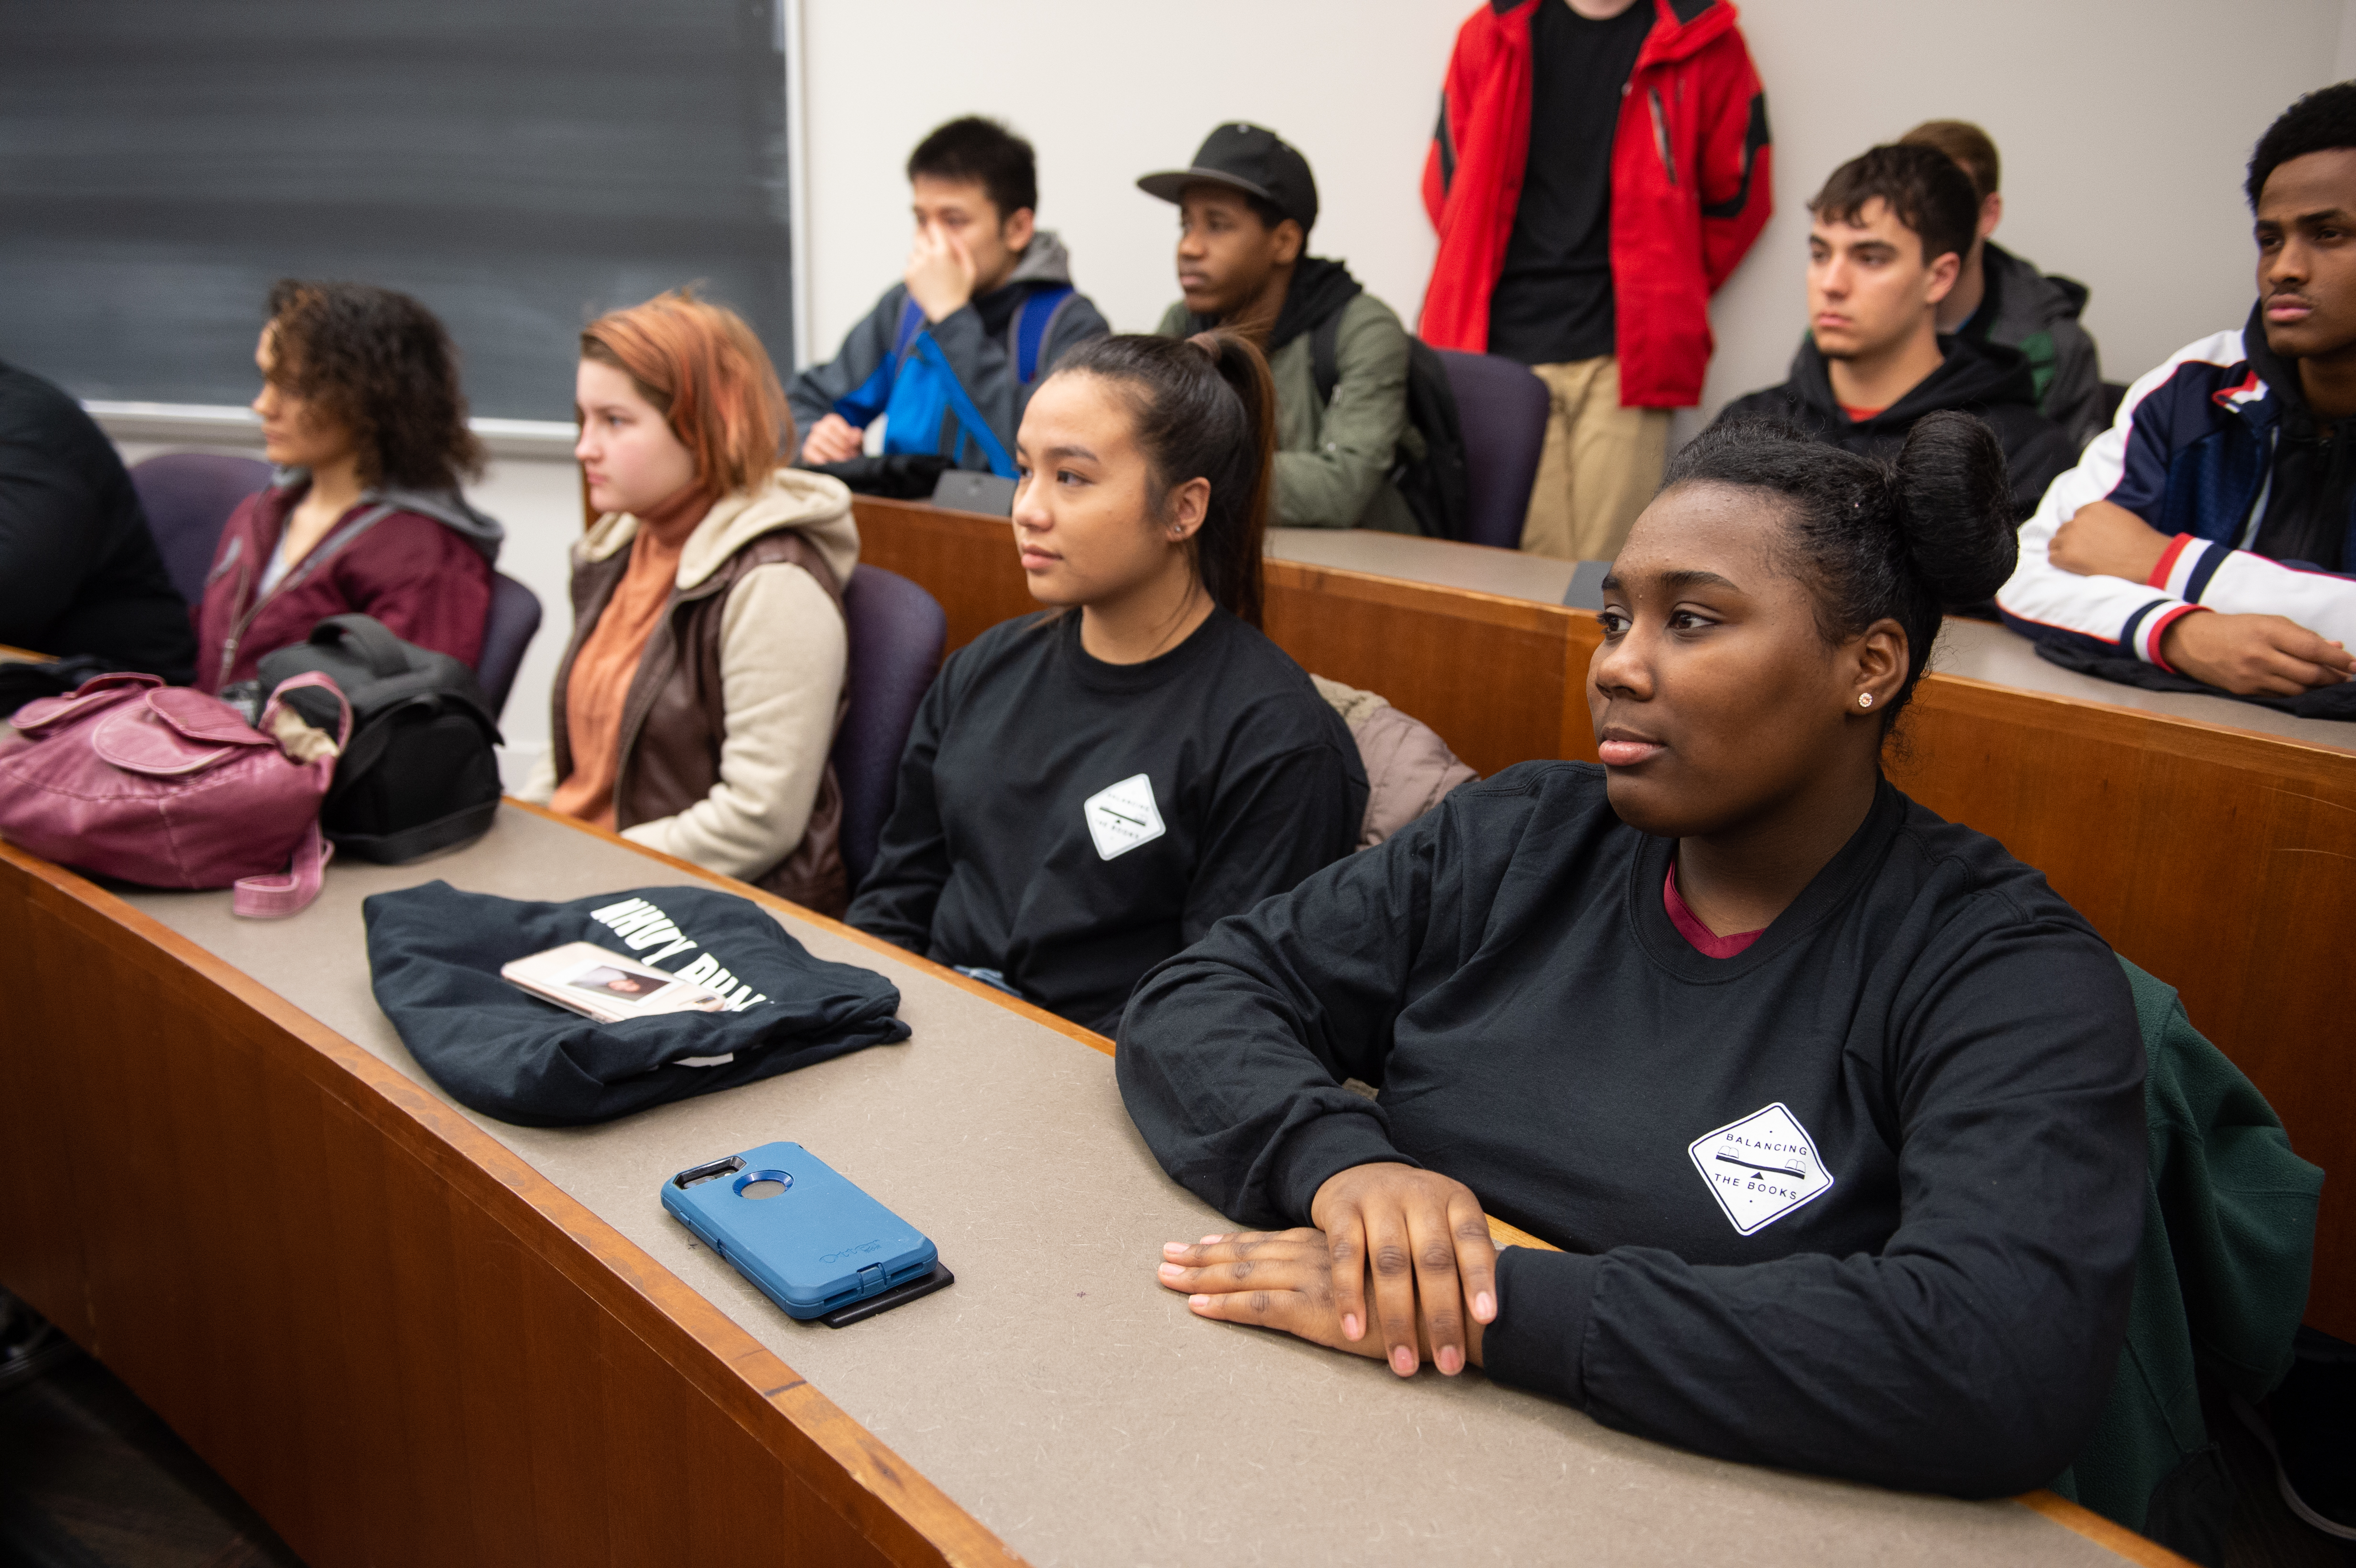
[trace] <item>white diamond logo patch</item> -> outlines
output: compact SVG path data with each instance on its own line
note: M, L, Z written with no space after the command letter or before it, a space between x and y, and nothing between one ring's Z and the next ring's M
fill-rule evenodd
M1141 773L1112 784L1087 798L1083 805L1084 816L1100 858L1107 861L1163 835L1165 828L1154 798L1149 776Z
M1691 1158L1737 1232L1748 1236L1831 1189L1836 1180L1824 1168L1812 1139L1783 1104L1779 1102L1708 1134L1688 1146Z

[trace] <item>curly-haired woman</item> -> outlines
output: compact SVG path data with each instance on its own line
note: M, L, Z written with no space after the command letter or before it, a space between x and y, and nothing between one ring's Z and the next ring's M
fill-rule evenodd
M283 281L273 287L255 357L264 383L252 406L262 421L266 454L279 469L270 487L243 502L226 525L197 612L199 688L213 691L254 676L260 656L305 639L319 619L348 612L370 614L401 637L473 665L479 653L501 528L460 498L458 478L480 472L482 449L467 427L455 350L439 320L410 296L365 284Z
M841 597L858 560L849 491L836 479L780 466L779 452L795 450L792 418L769 357L747 325L732 312L680 291L603 316L582 332L576 382L579 459L598 519L573 549L573 631L552 690L552 746L523 794L561 812L832 915L848 901L838 842L842 801L827 757L844 710L849 642Z

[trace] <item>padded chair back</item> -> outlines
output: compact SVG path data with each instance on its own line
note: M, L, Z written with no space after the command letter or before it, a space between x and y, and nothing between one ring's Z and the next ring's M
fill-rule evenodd
M268 464L254 458L207 453L167 453L147 458L128 471L173 585L192 606L199 600L222 530L241 501L269 485L272 470Z
M924 588L898 574L864 563L857 566L842 595L848 632L850 706L830 755L844 805L839 847L851 887L855 891L870 868L893 805L900 762L917 708L938 669L946 642L946 613Z
M1438 349L1457 402L1467 465L1470 508L1467 539L1475 543L1518 549L1550 410L1550 396L1544 382L1521 364L1503 357Z
M535 594L522 582L497 571L493 572L492 593L476 670L477 680L490 702L494 718L501 715L519 667L542 620L542 608Z

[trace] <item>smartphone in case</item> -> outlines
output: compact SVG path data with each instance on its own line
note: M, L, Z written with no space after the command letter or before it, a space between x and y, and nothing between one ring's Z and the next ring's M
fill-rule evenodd
M677 1173L662 1185L661 1200L666 1210L793 1318L825 1320L838 1327L953 1282L928 1238L795 1142L775 1142Z

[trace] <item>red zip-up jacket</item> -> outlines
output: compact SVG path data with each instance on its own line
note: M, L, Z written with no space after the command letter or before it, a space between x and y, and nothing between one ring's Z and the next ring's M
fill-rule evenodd
M1623 95L1612 152L1611 254L1622 402L1625 407L1677 408L1697 404L1713 345L1708 302L1755 240L1772 211L1769 135L1762 89L1727 0L1638 0L1656 10ZM1419 324L1419 336L1436 347L1480 353L1486 349L1490 303L1512 230L1529 150L1532 64L1530 21L1537 5L1557 0L1492 0L1461 27L1445 80L1440 118L1423 176L1423 196L1440 242Z
M306 639L320 619L353 612L370 614L401 638L475 666L490 604L492 560L502 536L498 525L455 498L371 490L265 595L256 589L292 510L309 488L306 475L288 471L273 485L242 501L225 527L201 599L192 612L198 636L198 688L209 691L254 677L261 656Z

